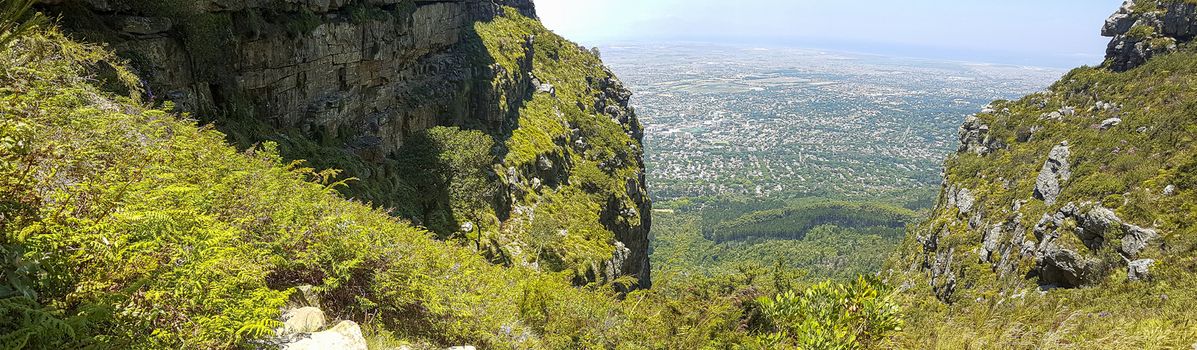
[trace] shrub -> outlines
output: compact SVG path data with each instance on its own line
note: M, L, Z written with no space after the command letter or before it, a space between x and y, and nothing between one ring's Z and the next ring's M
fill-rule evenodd
M893 300L892 291L876 279L861 276L851 284L843 285L826 282L811 287L799 293L788 291L771 298L763 298L758 300L770 332L762 338L773 344L785 344L804 349L851 349L870 348L886 338L890 333L900 330L903 324L898 315L898 306Z
M1129 39L1137 41L1141 41L1146 40L1153 37L1156 32L1154 27L1145 25L1138 25L1133 27L1125 34Z

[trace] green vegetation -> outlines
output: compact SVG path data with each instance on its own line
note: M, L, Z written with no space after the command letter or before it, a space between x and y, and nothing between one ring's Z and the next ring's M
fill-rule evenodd
M947 160L946 182L972 191L978 199L973 211L985 214L975 219L943 204L927 222L914 229L889 268L907 272L895 277L913 287L900 298L909 312L907 329L895 340L899 346L931 348L1187 348L1197 341L1197 298L1192 291L1197 251L1197 196L1192 179L1197 161L1197 117L1197 65L1197 54L1190 49L1155 57L1140 67L1120 74L1100 67L1077 68L1045 92L1014 101L995 101L994 113L978 115L992 138L1009 146L985 156L963 152ZM1068 203L1103 204L1126 222L1158 230L1162 237L1133 259L1155 259L1148 280L1129 281L1125 258L1109 247L1121 244L1123 230L1109 230L1101 238L1108 246L1092 248L1081 243L1077 220L1064 220L1058 244L1099 261L1095 281L1085 288L1038 290L1040 282L1027 274L1037 262L1016 252L993 263L984 263L980 255L985 229L1009 221L1026 229L1025 240L1034 244L1040 240L1031 230L1044 215L1053 215ZM1071 179L1062 183L1060 197L1053 206L1032 197L1037 177L1051 149L1066 140L1071 145ZM956 252L950 272L957 276L951 305L935 299L927 271L910 268L937 260L916 238L939 234L938 253ZM1050 112L1066 109L1074 110L1055 119Z
M98 88L95 72L110 68L136 97L137 82L120 61L99 47L76 43L52 29L31 31L0 51L0 151L0 255L4 262L0 274L0 347L43 349L74 348L256 348L256 342L273 335L281 308L299 285L310 284L329 317L362 322L372 344L476 345L485 348L557 349L572 348L728 348L741 344L792 344L803 341L788 322L810 319L836 332L836 340L871 341L887 331L863 320L885 319L893 307L880 292L822 284L805 293L823 298L809 302L756 282L769 272L757 270L716 278L667 278L657 289L635 291L618 298L608 285L574 286L574 272L541 272L520 264L496 265L468 249L337 193L349 180L339 180L338 171L317 171L297 162L285 162L273 142L241 152L225 143L226 135L173 114ZM536 262L564 270L609 256L610 232L598 224L599 203L595 189L611 185L618 174L635 166L606 170L592 162L625 156L596 147L577 155L579 169L593 168L569 185L536 194L537 216L523 224L537 246ZM428 204L455 220L475 220L488 211L492 156L488 135L454 128L433 128L411 143L412 160L437 172L425 180L439 183L448 199ZM578 126L594 146L603 144L605 136L627 141L625 133L603 133L609 126ZM829 303L846 307L844 315L815 314L813 309L796 306Z
M801 239L807 232L816 227L829 224L846 227L859 228L874 228L899 232L916 219L916 214L908 209L879 204L825 200L809 200L783 208L753 212L734 219L717 223L704 228L704 235L718 242L762 238Z
M800 293L788 291L770 299L759 300L768 329L775 331L765 336L774 348L784 345L785 348L813 349L853 349L870 348L878 345L891 333L901 329L903 323L899 318L897 305L892 302L892 292L882 283L873 279L860 277L853 283L846 285L836 285L826 282L811 287Z
M655 218L653 249L654 276L675 274L717 276L737 273L744 269L761 269L786 273L786 281L777 281L787 287L820 282L827 279L847 282L859 275L874 275L903 240L904 230L897 228L855 227L824 225L805 230L799 239L761 238L718 243L704 236L701 221L695 213L668 214L658 213Z
M565 278L524 269L495 267L468 250L434 240L427 234L368 207L339 198L333 189L335 172L316 172L282 160L271 145L241 153L223 143L224 135L177 119L165 111L143 108L130 99L107 95L90 84L84 69L110 57L98 48L73 43L51 30L21 38L13 49L0 53L5 87L0 93L2 120L3 188L5 195L3 237L6 261L16 261L16 268L6 270L2 315L21 315L3 322L7 329L15 320L17 333L4 332L6 345L29 343L38 348L84 347L123 348L238 348L272 333L281 306L296 284L313 283L330 314L389 329L397 337L439 344L467 342L489 347L562 348L575 344L619 344L619 327L609 330L595 325L628 322L610 295L572 288ZM545 318L573 325L534 332L538 337L524 338L525 332L546 327ZM543 303L534 318L525 303ZM606 339L586 332L609 332Z
M597 104L614 105L614 101L596 92L602 90L601 82L612 77L596 56L546 29L538 21L523 16L508 7L504 14L490 22L479 22L473 26L478 36L477 55L480 62L492 62L498 73L491 83L493 90L501 94L499 110L514 115L516 126L500 145L501 169L515 169L514 173L500 170L504 182L518 189L514 202L520 207L502 230L483 234L501 247L516 246L527 253L522 257L510 248L502 253L517 262L534 262L555 271L569 269L578 277L599 275L598 269L614 250L614 235L608 227L612 225L631 227L640 225L638 205L629 195L637 184L626 181L637 178L642 167L638 159L639 142L631 138L626 127L595 110ZM528 78L524 72L530 71L540 83L553 85L554 93L538 92L525 96L519 94ZM615 221L599 225L599 214L615 216ZM622 214L629 209L634 215Z
M41 15L37 13L32 13L30 9L35 1L33 0L12 0L0 6L0 48L7 47L9 43L45 22L45 18Z
M487 224L493 228L497 223L492 206L496 205L497 189L492 169L493 160L492 149L494 143L490 136L478 131L468 131L453 127L436 127L413 136L403 146L397 168L404 176L400 193L406 205L394 209L403 217L415 218L424 226L446 238L458 233L462 223Z
M717 293L713 300L729 298L733 301L755 296L751 303L738 302L715 309L735 315L717 316L726 319L742 319L752 336L738 339L735 345L747 349L766 348L855 349L877 346L886 342L902 325L895 291L875 279L862 277L877 272L903 238L903 228L864 226L852 227L853 220L839 220L840 226L827 223L812 227L793 226L802 234L779 234L764 238L743 238L720 243L706 237L710 235L723 236L717 231L722 227L747 228L758 222L769 228L772 221L739 220L743 217L770 217L774 220L806 222L811 218L801 208L820 208L822 217L852 217L852 211L836 214L832 208L851 210L867 207L888 208L882 205L852 204L832 201L814 200L788 205L784 203L724 200L716 202L708 209L656 214L652 251L655 293L668 293L673 290L703 290Z
M1155 36L1155 28L1151 26L1143 25L1139 25L1134 27L1133 27L1127 32L1126 36L1132 40L1141 41L1146 40Z

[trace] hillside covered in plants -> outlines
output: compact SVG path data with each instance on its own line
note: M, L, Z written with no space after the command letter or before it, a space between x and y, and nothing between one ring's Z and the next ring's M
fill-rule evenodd
M340 169L339 179L352 179L336 189L348 198L373 204L434 233L441 239L467 243L490 261L505 265L531 265L551 271L571 271L578 284L629 277L620 283L626 290L651 285L647 254L647 232L651 223L651 204L644 189L640 123L628 104L630 94L591 51L547 31L538 21L530 0L485 1L244 1L137 0L99 1L52 1L35 8L57 19L62 32L81 41L106 45L142 80L140 97L152 104L171 102L175 110L221 131L239 150L273 142L285 160L304 160L315 169ZM109 91L129 93L118 86L106 86Z
M967 348L1075 348L1168 349L1191 348L1197 340L1197 297L1191 289L1197 279L1195 172L1197 168L1197 52L1190 41L1197 33L1197 6L1190 1L1130 0L1106 22L1102 34L1112 37L1103 66L1077 68L1044 92L1011 101L996 101L962 125L960 151L947 160L943 190L930 219L912 230L884 275L905 290L908 327L896 340L902 347Z
M865 349L869 348L1186 349L1197 343L1197 234L1192 224L1197 218L1197 46L1197 5L1188 0L1130 0L1106 22L1102 33L1113 38L1102 66L1076 68L1046 91L1010 101L995 101L960 127L960 149L946 160L943 186L933 209L920 211L918 201L686 199L654 216L644 177L642 127L623 84L603 64L597 50L581 47L548 30L538 21L531 1L19 0L0 3L0 349Z
M846 284L762 285L759 280L785 281L780 272L748 271L736 276L670 279L647 290L647 198L643 198L636 118L625 106L628 96L594 54L547 31L523 7L504 7L464 29L475 38L463 45L492 73L480 82L499 94L491 101L512 118L497 130L447 122L408 133L393 155L372 163L369 153L344 153L342 139L303 138L303 131L230 114L233 99L213 99L211 111L165 98L135 56L87 40L193 40L187 29L198 18L222 18L229 13L163 12L172 29L146 34L90 37L64 19L48 20L28 10L29 0L4 8L0 57L0 254L0 347L20 349L127 348L433 349L454 346L533 349L615 348L788 347L798 344L871 344L901 324L882 284L864 277ZM414 213L354 195L380 182L373 171L394 172L396 187L419 194ZM316 16L329 21L291 39L308 40L325 26L389 24L397 18L367 10L371 16L344 18L340 12ZM88 8L108 26L117 21L132 7ZM342 152L336 167L327 167L323 152Z

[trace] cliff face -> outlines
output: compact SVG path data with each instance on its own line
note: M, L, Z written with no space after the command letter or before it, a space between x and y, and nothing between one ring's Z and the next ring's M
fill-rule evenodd
M465 45L473 41L473 23L494 18L503 4L518 7L528 16L535 16L530 0L496 4L490 1L434 1L384 0L361 3L349 1L207 1L190 4L179 1L140 4L138 0L122 1L95 0L60 4L49 8L65 15L64 27L107 42L122 56L128 58L151 88L152 97L173 102L186 111L248 116L275 128L299 130L318 141L346 140L364 154L385 155L396 151L408 134L440 124L468 124L498 131L504 127L505 113L487 99L486 91L473 91L478 82L489 82L487 67L474 61Z
M357 178L344 191L347 196L381 205L447 236L475 234L479 249L498 263L537 264L541 259L526 252L533 250L529 215L549 197L565 191L575 171L582 135L571 135L527 149L513 139L540 126L521 123L528 113L550 113L524 108L539 93L554 93L553 86L580 86L588 97L574 102L581 113L606 116L583 123L610 123L626 132L629 141L597 146L607 155L626 154L632 160L609 165L604 174L620 186L590 186L585 191L596 204L598 218L586 218L615 236L605 243L607 264L577 262L547 269L573 269L581 282L635 276L640 286L649 286L647 240L651 209L644 185L639 123L627 104L630 93L605 69L556 78L564 81L544 82L533 73L541 64L568 64L537 50L537 38L493 31L480 34L479 27L506 17L530 18L529 26L537 26L532 0L363 0L204 0L53 0L43 1L45 11L63 16L62 26L90 41L104 41L128 61L147 84L149 99L174 102L177 109L202 116L243 146L264 141L278 142L286 157L309 160L315 167L345 169L345 177ZM447 195L420 193L403 164L413 157L403 146L437 125L481 131L495 140L494 163L487 180L499 189L489 200L487 214L473 220L453 212ZM427 211L446 211L442 223L421 222ZM514 152L532 153L530 159L511 157ZM593 56L590 52L572 45L566 49ZM586 129L576 123L567 123L572 129Z
M1197 55L1187 43L1193 37L1197 14L1194 3L1142 0L1125 4L1106 24L1103 33L1114 37L1105 66L1075 69L1047 90L1015 101L996 101L965 121L960 131L961 148L945 161L945 177L939 201L928 220L912 230L891 267L912 296L939 299L928 303L934 315L921 317L927 324L909 327L923 339L938 337L948 344L1003 348L1050 348L1067 346L1052 340L1053 335L1093 342L1110 334L1124 334L1117 345L1099 344L1104 347L1133 348L1148 346L1134 338L1146 324L1166 324L1192 318L1191 291L1171 287L1193 284L1195 245L1194 176L1197 157L1194 146L1197 117L1192 100L1197 94ZM966 319L983 312L995 328L967 334L1020 334L1019 339L949 334L936 331L977 325ZM1169 337L1169 346L1188 346L1195 340L1191 333Z
M1107 50L1107 58L1110 62L1110 68L1120 72L1139 66L1154 56L1177 51L1179 46L1187 43L1197 36L1197 4L1181 1L1127 0L1122 7L1108 19L1102 29L1102 35L1112 38Z

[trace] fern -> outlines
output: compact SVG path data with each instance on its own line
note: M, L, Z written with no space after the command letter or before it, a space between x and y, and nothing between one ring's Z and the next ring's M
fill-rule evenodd
M38 13L30 14L30 9L37 0L11 0L4 3L0 9L0 49L7 48L9 44L18 37L27 33L34 28L45 23L45 17Z
M258 339L267 337L275 334L275 330L283 326L283 323L279 321L271 319L265 319L254 322L248 322L238 329L236 333L239 338L244 339Z
M10 329L15 331L0 335L0 349L51 348L56 344L63 344L67 340L75 337L74 327L47 311L31 299L24 297L16 297L12 298L0 299L0 329Z

